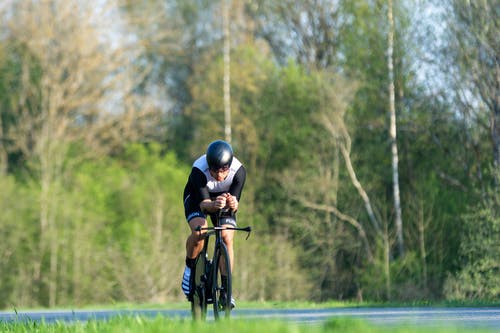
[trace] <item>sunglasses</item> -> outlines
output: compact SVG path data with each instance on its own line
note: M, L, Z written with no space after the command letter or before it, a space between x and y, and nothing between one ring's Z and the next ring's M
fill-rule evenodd
M209 169L213 172L227 172L225 171L229 170L230 166L228 165L226 165L220 168L212 169L214 168Z

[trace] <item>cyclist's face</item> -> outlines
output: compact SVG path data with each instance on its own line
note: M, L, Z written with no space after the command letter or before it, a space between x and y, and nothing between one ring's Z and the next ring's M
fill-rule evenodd
M215 180L216 178L216 181L222 181L228 176L229 172L229 168L220 168L222 169L214 170L210 170L210 173Z

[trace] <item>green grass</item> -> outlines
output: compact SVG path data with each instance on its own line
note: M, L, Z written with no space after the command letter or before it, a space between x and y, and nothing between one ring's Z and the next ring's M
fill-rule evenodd
M432 332L453 333L494 332L491 330L474 328L452 327L408 327L400 326L396 327L378 326L371 325L363 321L348 319L334 319L320 325L310 325L284 322L280 321L244 320L236 320L212 322L192 322L191 320L171 319L159 316L155 318L147 318L139 316L126 316L122 317L115 317L107 321L94 321L70 323L56 322L57 323L29 322L0 323L0 332L12 333L143 333L173 332L178 333L235 333L324 333L328 332L351 333L428 333Z
M207 332L228 333L322 333L326 332L359 333L429 333L433 332L454 333L493 332L492 329L469 328L460 326L444 326L440 327L408 325L388 326L376 325L360 320L348 318L340 318L332 319L322 324L309 325L273 320L263 320L233 319L229 321L198 323L193 322L189 319L174 319L160 316L153 318L139 316L125 315L116 317L106 321L75 322L71 323L63 322L50 323L31 321L33 322L0 322L0 332L25 333L37 332L42 333L95 333L99 332L120 333L145 333L152 332L201 333ZM500 306L498 303L468 302L423 302L401 303L372 303L338 302L315 303L309 302L239 302L239 308L246 309L261 308L265 309L322 308L365 307L458 307ZM158 309L189 309L189 303L185 302L180 303L158 304L134 304L122 303L103 306L92 306L80 308L125 310Z
M500 307L500 301L495 302L477 301L423 301L401 302L366 302L332 301L319 303L303 301L287 302L273 302L269 301L263 302L243 302L238 302L238 307L251 309L255 308L272 309L278 309L309 308L313 309L324 308L345 308L349 307L358 308L363 308L412 307L436 307L440 308L467 307Z
M252 301L238 301L238 308L243 309L299 309L340 308L352 307L356 308L375 307L379 308L390 307L500 307L500 301L494 302L477 301L423 301L401 302L365 302L343 301L332 301L319 303L306 301L292 301L288 302L268 301L260 302ZM66 306L56 309L63 310L86 310L90 309L95 310L137 310L160 309L182 309L189 310L191 305L186 301L184 302L175 302L158 304L148 303L141 304L135 303L115 303L103 305L103 304L79 306ZM18 308L14 306L13 307L4 309L1 311L30 310L44 310L47 308Z
M379 308L390 307L482 307L500 307L500 301L495 302L477 301L423 301L401 302L368 302L332 301L319 303L307 301L291 301L287 302L269 301L257 302L253 301L238 301L238 308L245 309L305 309L334 308L343 308L352 307L356 308L375 307ZM136 310L149 309L183 309L190 310L189 302L185 302L177 302L158 304L117 303L105 305L95 305L79 306L74 308L66 307L66 309L108 309L125 310L132 309Z

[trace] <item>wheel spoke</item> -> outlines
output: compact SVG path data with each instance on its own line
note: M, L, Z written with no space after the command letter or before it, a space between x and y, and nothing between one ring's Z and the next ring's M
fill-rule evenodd
M230 315L231 307L230 300L231 302L231 279L229 257L225 245L223 243L216 252L214 264L213 285L214 313L215 318L217 319L224 315L227 319Z
M206 264L206 252L202 251L198 257L194 268L192 272L193 276L192 279L194 288L191 302L192 316L194 320L206 320L207 304L207 299L205 291L206 279L206 274L205 270Z

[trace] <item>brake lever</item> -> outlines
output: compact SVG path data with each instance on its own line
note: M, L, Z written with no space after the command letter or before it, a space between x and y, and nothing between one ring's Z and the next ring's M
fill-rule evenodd
M249 240L248 239L250 236L252 229L250 226L247 226L245 231L247 231L247 236L245 240Z

